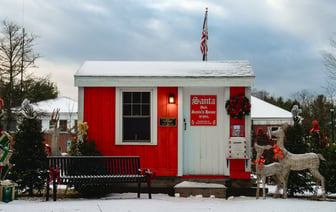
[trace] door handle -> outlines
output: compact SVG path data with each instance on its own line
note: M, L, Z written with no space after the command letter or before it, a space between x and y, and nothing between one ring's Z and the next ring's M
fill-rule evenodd
M187 122L186 124L186 119L184 117L184 130L186 130Z

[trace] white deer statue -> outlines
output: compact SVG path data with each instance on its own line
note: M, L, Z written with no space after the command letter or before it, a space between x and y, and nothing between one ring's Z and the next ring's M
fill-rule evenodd
M259 166L257 163L256 166L257 182L256 199L260 198L259 197L259 193L260 183L261 180L263 187L263 196L264 200L266 198L265 185L266 181L266 177L271 176L273 176L275 180L277 183L277 189L275 195L279 194L280 185L283 184L283 198L287 198L286 191L288 178L285 177L289 175L285 172L288 171L289 173L289 169L284 171L282 165L278 162L274 162L270 164L266 165L263 165L265 164L259 162ZM256 161L260 161L261 158L264 151L272 148L273 147L269 145L263 146L261 146L255 143L254 147L257 153L256 157Z
M320 160L325 160L323 156L320 154L311 153L299 154L294 154L285 149L284 144L285 132L286 128L287 130L288 124L284 124L271 132L272 136L276 137L277 141L277 146L279 146L283 152L284 157L283 159L279 161L283 167L284 171L288 171L287 175L289 175L289 171L288 170L298 171L300 170L304 170L308 169L313 176L317 179L317 185L314 192L315 196L317 195L318 183L318 181L321 181L322 197L325 201L326 196L325 193L325 184L324 177L320 174L319 170Z
M58 122L60 117L59 111L61 110L59 109L54 109L52 113L50 121L54 123L54 125L51 129L47 130L46 131L47 134L51 134L52 138L51 145L51 156L57 156L61 155L61 153L59 149L59 138L60 130L58 126Z

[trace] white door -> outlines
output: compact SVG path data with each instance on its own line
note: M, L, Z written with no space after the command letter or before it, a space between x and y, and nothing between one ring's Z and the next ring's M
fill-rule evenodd
M225 116L224 99L224 88L184 88L183 91L183 158L183 175L224 175L226 167L225 144L226 127L224 127Z

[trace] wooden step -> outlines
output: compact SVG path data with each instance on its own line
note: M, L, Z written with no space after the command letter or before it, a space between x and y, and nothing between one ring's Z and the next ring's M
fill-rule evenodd
M201 195L204 197L208 197L212 196L218 198L226 198L226 188L224 185L220 184L208 183L204 183L188 181L184 181L174 186L175 194L175 196L178 196L178 193L180 197L187 197L192 196Z

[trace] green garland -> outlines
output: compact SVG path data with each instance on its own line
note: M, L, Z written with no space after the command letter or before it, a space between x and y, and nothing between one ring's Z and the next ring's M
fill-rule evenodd
M228 115L235 119L244 119L242 118L246 115L249 115L251 110L251 105L248 98L240 94L238 96L232 97L228 100L227 100L225 105Z

